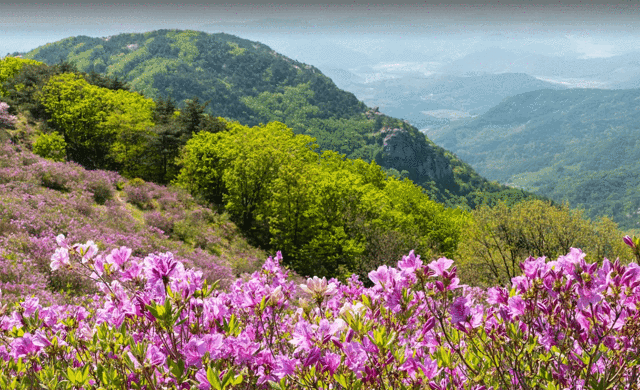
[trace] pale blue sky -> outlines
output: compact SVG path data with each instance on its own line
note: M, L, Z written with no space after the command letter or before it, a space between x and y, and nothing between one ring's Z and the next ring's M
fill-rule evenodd
M165 28L194 29L209 32L225 32L265 43L286 55L295 56L302 41L311 45L336 43L350 49L380 55L417 47L426 50L440 46L452 57L456 52L465 53L486 45L527 50L549 55L573 55L585 57L606 57L640 49L640 14L638 4L629 2L603 5L588 5L562 3L522 1L513 5L489 4L455 5L451 3L411 2L388 4L335 2L331 4L295 5L243 3L210 5L182 3L178 4L40 3L0 4L0 56L19 51L27 51L46 43L77 35L99 37L128 32L141 32Z

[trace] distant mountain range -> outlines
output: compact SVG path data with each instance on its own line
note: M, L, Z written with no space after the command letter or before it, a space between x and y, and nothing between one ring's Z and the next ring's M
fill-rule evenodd
M449 63L438 71L449 74L461 76L474 75L481 73L491 73L520 72L535 76L563 79L582 79L582 87L603 88L611 88L613 83L622 84L627 80L635 79L640 72L640 52L636 52L608 57L588 58L578 58L574 56L550 56L532 53L517 52L496 48L476 52Z
M440 74L426 77L423 73L408 73L393 79L385 79L365 84L360 77L353 73L336 70L327 74L333 77L338 85L353 92L369 105L375 104L379 106L381 111L391 116L406 119L412 124L420 129L441 125L461 118L482 114L498 104L504 99L521 93L543 89L567 89L564 85L543 81L523 73L486 74L474 76L457 76Z
M321 150L334 150L350 157L374 160L392 173L405 176L428 189L433 198L451 205L467 205L471 207L494 196L523 198L532 195L490 182L477 174L471 167L429 140L415 127L404 121L388 116L368 107L351 93L341 90L315 67L288 58L272 50L266 45L225 34L210 34L194 31L161 30L140 34L122 34L106 38L74 37L46 45L22 55L51 65L63 60L74 63L80 71L104 73L128 81L133 89L153 98L172 96L181 108L187 99L195 98L209 102L208 113L250 125L278 121L285 123L297 133L308 134L316 138ZM327 48L318 48L323 53Z
M547 89L520 94L507 99L480 116L455 122L441 128L427 131L427 135L441 146L453 152L487 178L526 189L558 201L568 200L572 207L580 206L588 209L591 216L609 215L624 228L638 228L640 206L640 89L618 90L585 89L553 90Z

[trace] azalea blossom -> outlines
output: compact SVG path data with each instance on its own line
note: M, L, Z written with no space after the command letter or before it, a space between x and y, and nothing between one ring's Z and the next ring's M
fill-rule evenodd
M442 257L437 260L430 263L428 266L431 269L435 272L436 276L443 276L444 271L448 270L453 264L453 260L448 259L444 257Z
M326 278L324 277L321 279L316 276L312 278L308 278L306 284L299 284L300 288L305 292L311 294L315 296L326 296L334 294L337 292L337 286L334 282L328 283Z
M57 248L51 258L50 268L54 271L58 270L61 267L66 267L71 266L68 249L60 247L61 248Z

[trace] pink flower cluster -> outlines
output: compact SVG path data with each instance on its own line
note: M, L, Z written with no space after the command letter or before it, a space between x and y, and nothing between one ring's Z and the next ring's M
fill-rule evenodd
M0 102L0 127L3 126L12 126L16 123L17 119L17 117L8 113L8 110L10 106L6 103L4 102Z
M102 249L109 251L125 245L133 249L132 256L143 257L150 252L171 252L187 266L199 268L209 282L220 280L221 285L229 285L237 275L259 269L265 257L261 251L251 247L237 232L237 228L227 216L198 205L188 192L145 182L143 188L151 199L149 210L133 210L124 193L117 190L127 180L115 172L97 170L89 171L72 162L63 163L46 160L17 145L6 143L0 146L0 284L5 303L12 303L35 293L42 305L70 303L79 295L96 292L94 281L79 278L62 269L52 272L49 266L52 254L57 249L56 236L63 232L71 243L92 240Z
M638 369L640 268L636 263L626 265L604 259L601 265L588 263L579 248L553 261L530 258L520 265L524 274L513 279L511 289L498 286L483 292L461 285L453 261L444 257L426 264L412 252L394 267L382 266L368 274L374 286L367 288L354 276L345 283L313 277L298 286L280 265L280 252L247 280L237 280L224 292L207 285L199 271L186 268L169 253L152 254L142 259L131 256L131 248L121 247L102 254L92 242L70 245L62 234L51 260L52 270L66 269L94 280L102 293L89 298L85 306L41 306L36 298L25 299L0 318L0 385L14 382L19 389L38 383L56 383L56 388L233 389L536 389L636 388L640 382Z

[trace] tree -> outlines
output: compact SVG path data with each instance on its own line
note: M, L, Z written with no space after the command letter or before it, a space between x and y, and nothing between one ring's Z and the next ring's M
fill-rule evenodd
M127 82L122 80L118 79L118 76L113 76L103 75L98 73L92 70L89 74L83 73L84 78L91 84L102 88L106 88L111 90L118 91L116 90L130 91L130 88Z
M43 64L37 61L8 56L0 60L0 96L6 96L7 91L3 85L6 81L13 78L18 74L19 74L24 65L39 65Z
M185 133L189 135L189 137L200 129L200 125L204 118L204 112L206 107L209 103L209 100L201 105L198 97L194 97L194 98L185 102L185 107L180 111L179 120L183 127Z
M448 210L429 199L420 188L408 180L400 181L388 176L375 162L367 163L361 160L350 160L332 150L316 155L314 139L305 135L296 135L281 123L275 122L251 128L235 123L225 123L229 131L218 133L199 132L187 144L180 159L181 170L176 183L224 207L256 246L281 250L285 263L301 274L345 278L353 272L365 274L365 266L391 263L414 248L427 256L454 254L459 239L461 227L466 221L464 213L458 210ZM393 255L382 259L377 251L384 244L378 240L377 233L383 234L390 245L384 253Z
M488 285L497 283L505 285L510 283L511 279L521 273L520 264L530 256L537 257L545 256L550 259L567 254L571 247L580 248L587 253L590 262L601 262L603 257L616 258L631 258L631 254L620 238L624 235L617 229L617 225L607 218L601 218L594 222L584 219L584 210L570 210L567 204L558 206L539 200L528 200L509 206L504 202L500 202L493 207L481 206L472 212L473 222L466 227L463 232L464 241L459 245L458 254L461 273L477 284Z
M145 144L151 133L149 128L153 126L152 115L154 102L137 93L120 90L115 91L91 85L79 74L65 73L52 77L42 89L40 100L56 128L63 136L67 146L66 154L68 158L90 169L122 169L124 175L132 175L141 168L140 159L145 149Z
M168 123L173 120L177 110L177 106L175 102L170 95L166 99L161 96L156 99L155 103L156 103L154 112L153 113L153 119L156 124L163 125Z

